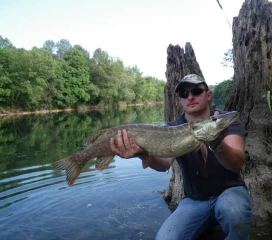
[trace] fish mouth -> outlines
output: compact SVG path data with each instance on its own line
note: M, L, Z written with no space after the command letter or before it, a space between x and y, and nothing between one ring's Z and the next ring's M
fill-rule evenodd
M198 119L193 122L192 123L194 130L199 129L203 127L203 125L208 124L208 125L211 124L213 125L210 125L216 127L217 131L221 131L226 128L239 117L239 112L235 111L231 111L233 112L228 112L223 114L217 115L218 116L214 115L203 119Z
M237 111L230 111L232 112L223 113L225 114L220 114L216 116L214 116L216 115L212 116L212 118L215 122L218 118L219 119L223 118L227 120L227 119L232 120L237 119L239 116L239 112Z
M215 140L224 129L225 129L239 117L239 113L236 111L231 111L233 112L228 112L224 114L221 114L217 116L211 116L205 119L199 120L197 120L197 122L192 123L192 128L194 132L195 133L193 133L196 139L201 142L209 142Z
M212 116L212 120L216 122L217 123L219 128L226 128L229 124L233 122L239 118L239 112L237 111L233 111L231 112L230 112L218 115L219 116Z
M229 112L217 115L210 116L202 119L198 119L193 122L196 123L204 123L205 121L209 121L211 120L217 123L220 122L226 122L228 123L233 121L237 119L238 119L239 115L239 112L237 111L233 111ZM221 119L225 121L218 121L216 120L221 120Z

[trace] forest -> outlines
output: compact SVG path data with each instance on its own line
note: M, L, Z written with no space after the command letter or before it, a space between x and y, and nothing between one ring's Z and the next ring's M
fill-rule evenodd
M82 105L101 105L132 104L148 102L162 102L164 98L163 90L166 82L149 76L145 77L136 66L126 67L120 59L109 56L107 52L99 48L95 50L92 57L82 46L78 45L72 46L68 40L62 39L56 43L51 40L46 40L41 48L33 47L31 50L19 49L13 46L10 40L0 36L0 102L1 110L16 111L47 109L60 109L70 107L75 108Z
M79 45L72 46L68 39L62 39L56 43L51 40L46 40L41 48L34 47L30 50L14 47L12 43L9 39L0 36L0 111L8 112L46 110L72 108L77 108L81 106L114 106L152 102L164 102L164 93L165 81L149 76L144 76L137 66L124 66L123 62L118 58L112 57L106 52L99 48L95 50L92 57L89 52ZM215 94L214 101L218 107L222 109L232 86L232 80L227 81L211 87Z

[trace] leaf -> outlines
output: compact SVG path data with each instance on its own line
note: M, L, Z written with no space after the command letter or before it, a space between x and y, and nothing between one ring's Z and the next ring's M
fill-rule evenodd
M268 91L267 92L267 98L268 106L270 110L271 111L272 111L271 106L271 94L270 90Z

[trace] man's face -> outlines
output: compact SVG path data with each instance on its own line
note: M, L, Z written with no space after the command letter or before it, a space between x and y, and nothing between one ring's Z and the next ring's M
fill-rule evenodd
M196 84L184 83L181 87L179 91L180 98L180 102L184 109L186 113L196 113L204 111L208 108L209 108L209 102L210 102L212 98L212 94L210 91L206 91L205 89L205 85L203 84Z

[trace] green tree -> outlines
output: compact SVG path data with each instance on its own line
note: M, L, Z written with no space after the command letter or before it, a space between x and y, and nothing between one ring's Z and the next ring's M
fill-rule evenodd
M135 94L134 103L139 103L144 102L144 101L146 98L145 94L146 88L146 82L137 66L132 66L134 67L128 67L126 70L128 75L130 75L135 79L135 83L133 87L133 90Z
M2 88L2 99L3 105L10 107L12 109L16 108L21 102L22 104L21 97L27 85L28 85L26 81L25 83L26 75L25 71L27 67L27 51L23 49L7 48L3 48L0 52L1 77L3 81ZM10 92L9 95L5 93Z
M10 40L6 38L3 38L0 34L0 49L8 47L9 48L14 47Z
M11 93L11 88L12 82L8 77L3 74L2 73L2 69L0 65L0 106L3 107L7 107L8 105L8 100L6 100L10 97Z
M100 48L95 50L93 57L91 61L90 79L91 83L92 83L98 87L99 91L99 95L96 99L96 103L110 105L116 103L116 99L118 98L118 79L114 76L113 71L114 70L113 63L113 59L109 56L107 52L103 51Z
M164 94L163 89L159 90L158 85L158 81L153 77L149 76L144 78L146 82L145 95L147 101L156 101L161 98L158 96L160 95L162 96Z
M213 97L213 102L215 105L217 109L219 109L223 110L226 102L227 102L228 98L229 97L231 92L233 88L233 81L231 78L230 80L226 80L214 86Z
M29 69L28 68L29 80L32 86L31 90L29 94L30 101L33 105L32 108L37 109L35 108L42 109L50 109L54 107L53 99L54 99L57 93L57 88L56 88L59 77L58 68L59 70L59 62L51 55L46 54L45 52L39 49L35 48L28 53L30 53L28 65Z
M72 46L69 41L65 39L61 39L60 41L56 43L57 55L60 59L64 59L64 58L68 52L72 47Z
M89 63L85 53L81 48L77 47L73 47L67 52L63 62L62 63L62 75L61 80L58 81L56 101L57 105L63 107L69 106L73 106L77 105L81 103L86 103L90 97L88 93L89 77L89 69L88 65Z
M56 60L51 56L39 49L33 48L30 52L23 49L15 49L3 49L1 53L1 60L2 72L1 77L4 77L6 85L5 90L10 92L5 98L5 104L13 109L18 108L29 110L33 110L39 108L52 108L52 96L56 91L52 91L52 86L54 86L56 78L55 73ZM2 53L5 50L5 54Z
M52 40L48 40L46 41L45 41L42 48L41 49L48 53L52 55L55 53L56 49L56 45L54 41Z
M164 91L166 84L166 82L165 81L156 79L156 90L157 92L156 97L156 101L164 101Z
M9 73L10 55L10 51L12 50L6 47L4 48L0 48L0 101L1 107L6 107L9 105L8 100L8 99L11 95L12 91L11 90L12 86L12 82L10 78L9 77Z
M230 67L233 68L233 63L234 65L233 60L233 49L230 49L225 53L224 54L223 62L221 64L226 67Z
M74 47L72 48L77 49L82 52L83 52L87 60L88 59L89 60L90 59L90 55L88 51L81 46L79 45L74 45Z
M133 90L133 88L135 84L135 78L132 76L126 71L122 61L118 59L117 59L111 63L112 78L114 78L115 83L116 81L118 89L117 87L118 94L116 100L117 104L119 102L127 103L128 104L133 102L135 98L135 94Z

